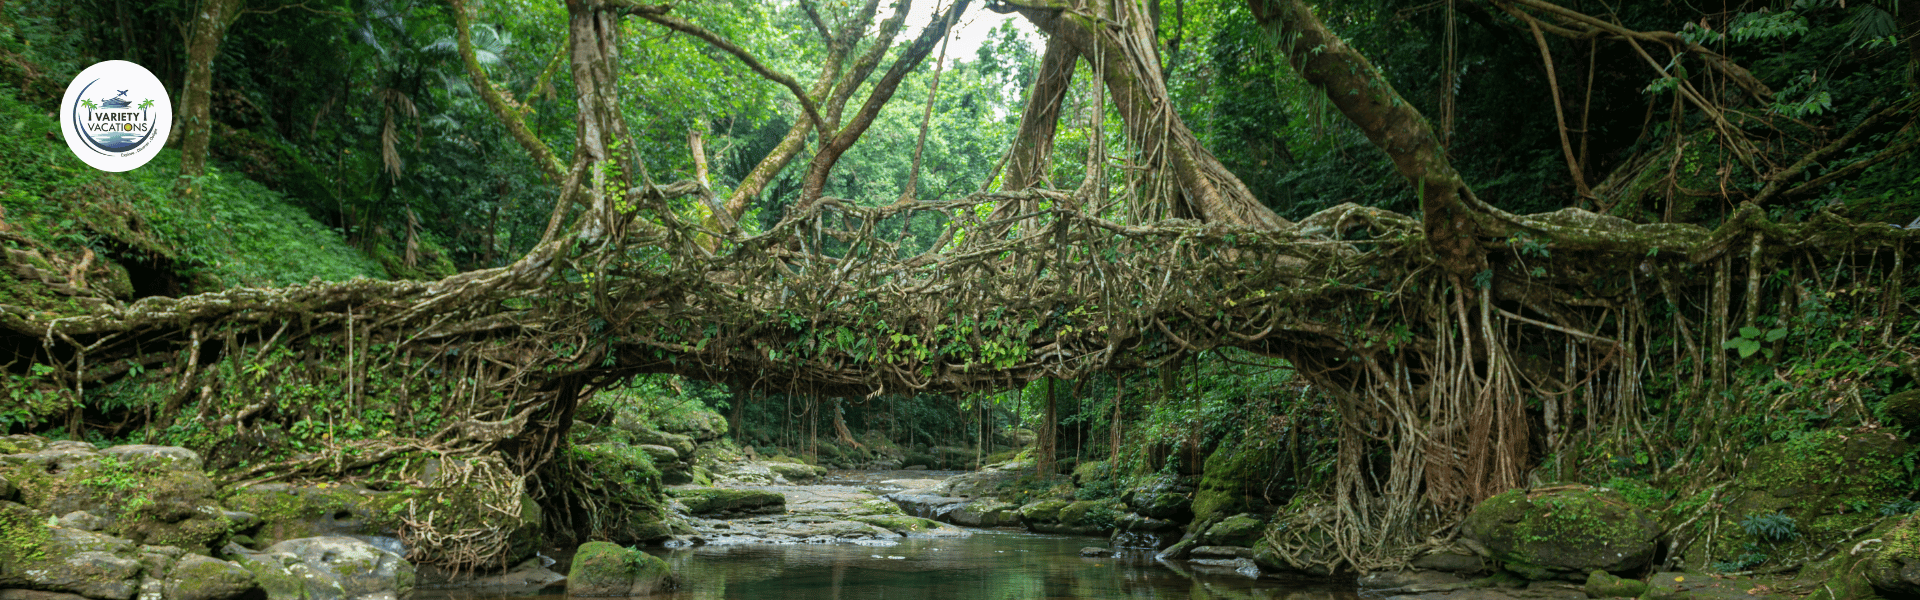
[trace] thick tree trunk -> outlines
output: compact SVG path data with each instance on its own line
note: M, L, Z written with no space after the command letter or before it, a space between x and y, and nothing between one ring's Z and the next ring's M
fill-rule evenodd
M1016 191L1036 186L1042 182L1051 166L1051 155L1057 133L1060 110L1070 88L1079 53L1069 44L1049 40L1036 78L1032 85L1010 153L1007 170L1000 187L1001 191ZM988 216L988 222L996 222L1029 212L1036 208L1036 200L1002 200ZM991 240L1003 237L1012 223L1006 223L984 232L978 239ZM1097 106L1096 111L1105 109Z
M1055 470L1057 451L1057 426L1058 422L1056 384L1058 379L1048 378L1046 382L1046 396L1043 416L1034 427L1036 435L1036 450L1035 455L1037 471L1043 476L1052 474Z
M1426 119L1387 82L1366 58L1328 30L1301 0L1248 0L1256 20L1276 39L1296 71L1308 82L1322 89L1329 101L1391 159L1398 173L1418 190L1429 241L1444 266L1455 275L1470 276L1486 270L1486 259L1475 243L1477 233L1472 192L1449 163L1445 151Z
M1139 0L1103 0L1089 3L1086 9L1073 9L1061 3L1016 3L1016 8L1042 31L1073 46L1102 76L1125 123L1126 134L1146 164L1170 174L1173 188L1167 192L1171 216L1264 229L1276 229L1289 223L1261 203L1247 187L1202 146L1174 110L1162 73L1152 22Z
M1051 164L1051 154L1055 140L1061 107L1070 88L1079 53L1069 44L1050 41L1047 45L1038 74L1032 86L1013 145L1006 175L1000 187L1005 191L1012 191L1033 187L1044 179Z
M177 112L179 121L174 130L182 132L181 147L181 177L204 176L211 134L210 93L213 65L228 30L239 17L246 6L246 0L205 0L192 18L187 48L188 60L186 77L181 95L182 111ZM190 195L196 192L193 185L182 182L182 192Z
M591 243L615 234L614 228L623 221L618 215L632 212L632 206L616 206L608 199L607 189L630 190L638 177L629 170L640 166L631 159L631 143L628 129L620 111L617 73L619 16L613 11L597 7L589 0L568 0L570 12L569 39L578 110L574 165L590 174L589 184L582 187L583 197L576 196L575 202L586 205L588 213L580 229L581 240Z

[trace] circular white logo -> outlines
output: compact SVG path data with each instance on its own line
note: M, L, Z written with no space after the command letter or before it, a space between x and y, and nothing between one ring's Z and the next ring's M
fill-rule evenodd
M111 172L123 172L143 166L157 154L168 138L172 115L172 106L166 90L157 78L146 69L132 62L112 60L94 64L83 71L69 84L62 102L60 117L67 144L81 160L98 169Z

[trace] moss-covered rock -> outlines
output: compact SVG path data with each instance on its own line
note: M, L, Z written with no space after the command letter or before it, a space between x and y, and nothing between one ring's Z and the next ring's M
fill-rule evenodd
M1643 567L1652 559L1660 529L1654 518L1611 491L1570 485L1564 488L1531 492L1518 489L1503 492L1476 506L1463 525L1463 535L1486 547L1506 568L1532 579L1559 579L1584 580L1593 569L1619 573Z
M1920 597L1920 520L1910 515L1877 538L1882 540L1875 552L1864 563L1861 569L1872 586L1885 596L1891 598L1903 598Z
M1911 440L1920 435L1920 388L1892 394L1881 400L1882 413L1891 424L1898 425Z
M826 474L827 469L800 463L794 463L767 461L763 465L774 473L790 481L804 481L818 478Z
M1019 526L1021 522L1020 507L1011 503L990 499L982 499L961 504L941 515L954 524L972 527L990 527Z
M1192 505L1195 489L1182 478L1172 475L1158 475L1129 490L1124 497L1125 504L1138 514L1156 519L1170 520L1184 523L1193 519Z
M684 435L701 442L718 439L728 433L729 425L725 417L711 410L702 406L673 411L655 417L655 423L659 430L669 433Z
M125 539L96 533L44 525L44 518L20 505L8 503L0 506L0 537L0 588L24 588L77 594L100 600L129 600L139 588L139 576L144 569L134 550L135 544Z
M785 511L785 497L780 493L762 490L711 488L677 488L668 490L669 494L686 506L690 514L701 515L720 513L776 513Z
M1052 522L1058 522L1058 514L1061 509L1072 503L1072 501L1063 499L1048 499L1031 503L1021 507L1020 512L1022 517L1027 523Z
M365 600L404 597L415 587L416 575L413 565L399 555L359 539L339 536L327 536L283 541L270 547L264 552L254 552L235 545L226 546L225 553L250 572L270 600L318 600L322 599Z
M205 552L222 543L234 524L216 501L214 484L200 469L200 455L184 448L140 445L115 447L100 451L82 442L48 442L31 452L0 456L0 471L19 488L15 494L23 505L51 515L88 514L98 518L93 528L140 543L178 546Z
M1204 532L1203 543L1210 545L1251 547L1259 540L1266 525L1265 521L1254 515L1242 513L1221 520Z
M1285 463L1287 454L1279 450L1279 446L1250 438L1241 444L1223 447L1206 458L1202 475L1191 505L1193 522L1203 522L1221 518L1237 513L1262 509L1267 506L1267 498L1271 496L1277 501L1285 501L1279 494L1284 473L1290 472Z
M569 596L586 597L611 597L644 596L674 588L677 582L665 561L649 554L607 542L590 542L580 546L575 555L567 579L567 592Z
M1112 477L1112 469L1107 461L1089 461L1077 464L1071 472L1072 483L1078 487L1086 487L1097 481L1105 480Z
M396 522L392 512L406 500L398 494L371 491L357 486L328 483L306 484L270 483L228 489L223 502L227 507L255 515L260 525L247 531L256 548L263 548L282 541L330 535L368 535L393 536Z
M190 554L180 558L167 573L163 588L166 600L219 600L244 595L260 588L251 572L238 564L201 555Z
M1843 543L1852 531L1869 526L1880 518L1879 507L1903 496L1912 486L1902 462L1912 447L1886 430L1834 430L1802 433L1787 441L1761 446L1748 454L1744 467L1722 495L1721 507L1699 519L1679 550L1680 563L1695 571L1724 571L1812 560L1828 545ZM1763 524L1769 529L1790 529L1786 539L1772 539L1755 535L1747 530ZM1764 556L1768 562L1751 564L1739 558Z
M1622 578L1602 570L1595 570L1590 573L1585 585L1584 589L1590 598L1638 598L1647 591L1648 587L1647 583L1639 580Z
M1124 506L1113 500L1075 501L1053 499L1028 504L1018 509L1022 523L1033 531L1048 533L1059 533L1079 535L1108 535L1115 530L1117 520L1124 510Z
M678 457L685 458L690 458L695 452L697 445L692 437L685 435L665 432L645 427L639 427L625 431L629 441L634 444L663 446L673 449Z
M1885 431L1853 431L1827 430L1808 434L1790 441L1762 446L1748 455L1745 467L1736 479L1735 486L1749 493L1736 500L1736 508L1748 512L1762 510L1783 510L1805 521L1823 514L1845 511L1850 503L1869 503L1875 506L1906 491L1910 484L1897 463L1910 449L1905 442Z

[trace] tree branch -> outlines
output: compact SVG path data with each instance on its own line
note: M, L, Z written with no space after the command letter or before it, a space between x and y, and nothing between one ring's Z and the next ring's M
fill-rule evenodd
M642 18L701 39L722 50L734 55L756 73L787 88L797 99L808 116L825 134L827 123L821 116L818 107L796 80L786 74L777 72L766 66L744 49L723 37L711 31L683 19L662 13L648 12L635 12Z
M1754 199L1754 203L1762 205L1802 193L1810 188L1813 182L1799 186L1786 193L1782 193L1786 184L1801 175L1809 168L1862 141L1868 132L1887 119L1902 113L1911 111L1920 105L1920 100L1910 100L1874 113L1839 139L1806 155L1785 170L1770 177L1768 183ZM1842 171L1836 171L1814 181L1831 181L1830 177Z
M485 103L519 144L526 149L548 181L563 184L565 169L551 150L526 124L520 117L519 113L510 107L501 93L493 87L489 78L479 63L472 44L470 32L471 24L466 5L466 0L450 0L456 28L456 39L462 62L477 93L481 95Z
M971 0L957 0L934 24L930 24L894 63L874 86L861 110L823 146L809 166L798 208L803 209L818 200L823 194L826 178L839 158L871 125L878 112L894 94L904 77L920 63L932 51L933 47L947 32L954 16L964 11ZM797 215L805 210L796 210Z

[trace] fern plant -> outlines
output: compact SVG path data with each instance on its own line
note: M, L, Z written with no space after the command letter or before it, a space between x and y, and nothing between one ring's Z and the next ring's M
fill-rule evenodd
M1776 512L1769 514L1758 514L1750 515L1741 522L1742 529L1750 535L1772 542L1790 541L1798 538L1800 534L1797 529L1797 521L1784 513Z

